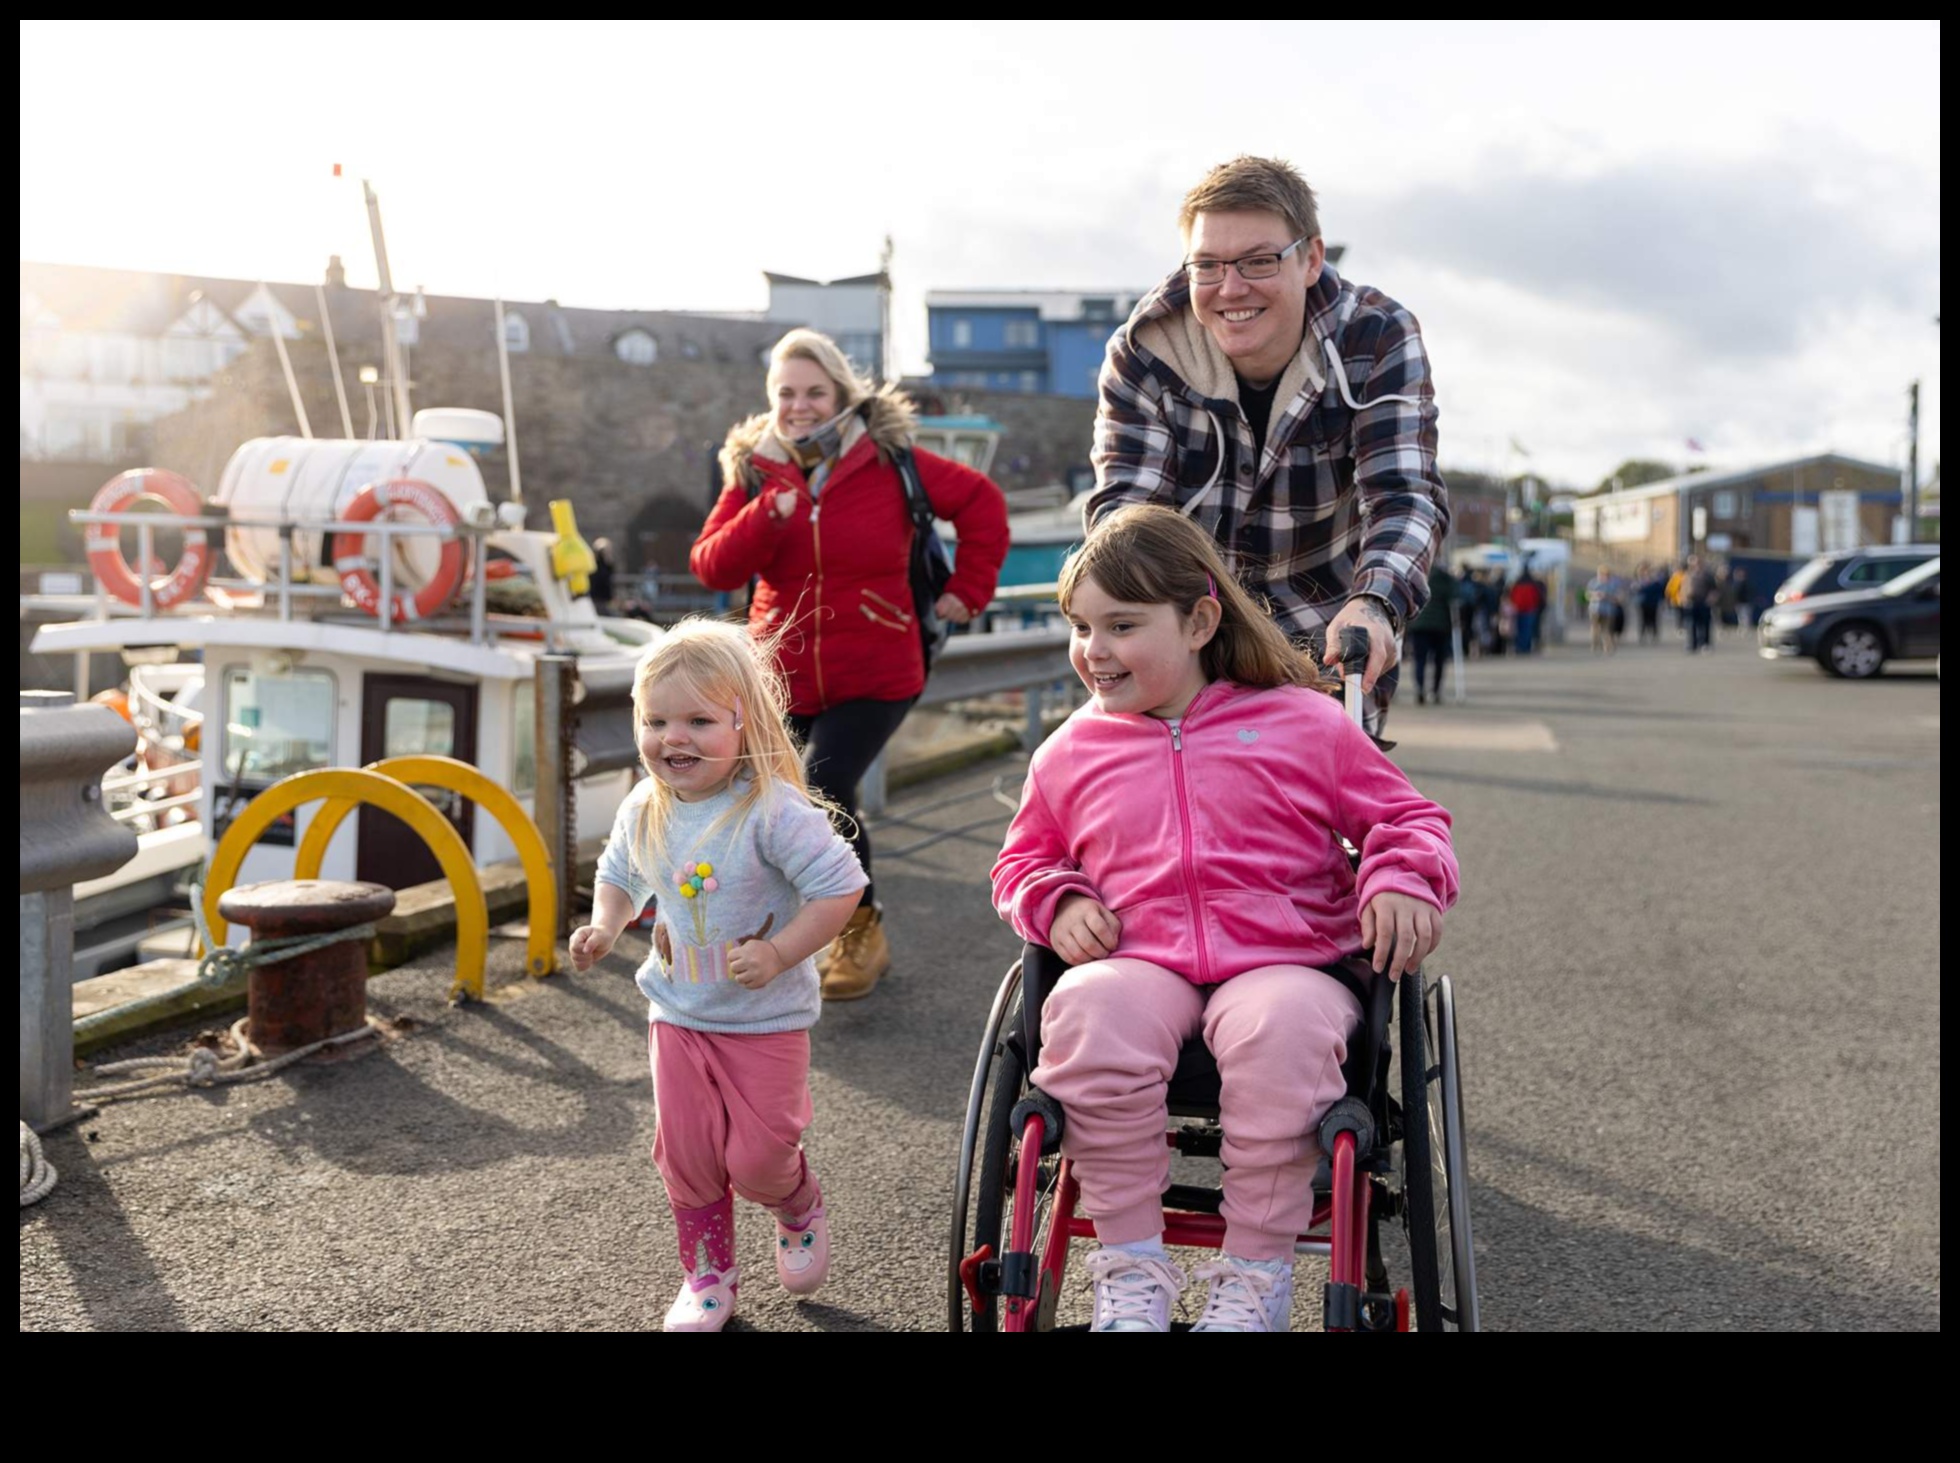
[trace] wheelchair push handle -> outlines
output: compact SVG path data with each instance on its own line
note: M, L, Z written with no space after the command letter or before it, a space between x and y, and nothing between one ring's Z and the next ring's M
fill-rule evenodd
M1344 704L1349 716L1357 726L1365 726L1362 683L1370 651L1370 634L1363 626L1347 626L1342 629L1340 651L1344 691Z

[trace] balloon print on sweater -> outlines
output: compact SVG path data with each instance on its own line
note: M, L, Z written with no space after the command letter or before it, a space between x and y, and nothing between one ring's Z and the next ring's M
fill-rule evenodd
M729 980L728 956L746 940L765 938L775 919L771 913L755 933L724 941L713 919L712 895L720 888L712 863L700 860L681 866L673 880L693 935L692 943L683 943L677 953L670 948L666 935L669 923L679 933L680 921L667 921L657 928L655 942L669 981L681 979L695 985Z

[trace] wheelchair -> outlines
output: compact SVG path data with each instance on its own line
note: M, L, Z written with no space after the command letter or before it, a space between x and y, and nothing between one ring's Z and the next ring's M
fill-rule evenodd
M1409 971L1397 983L1379 975L1359 988L1364 1015L1342 1070L1347 1092L1320 1124L1321 1163L1309 1231L1296 1239L1296 1253L1327 1257L1329 1269L1323 1299L1325 1328L1337 1332L1480 1330L1469 1198L1454 991L1449 977ZM1053 951L1030 942L998 987L981 1041L962 1131L951 1224L947 1298L949 1329L987 1332L1083 1329L1056 1325L1071 1240L1095 1237L1092 1222L1077 1211L1078 1189L1060 1149L1063 1118L1059 1105L1028 1081L1038 1061L1042 1004L1068 967ZM1201 1036L1185 1044L1169 1084L1167 1144L1181 1157L1219 1157L1219 1072ZM1172 1182L1164 1193L1166 1245L1217 1249L1224 1237L1220 1189ZM1394 1285L1381 1243L1385 1222L1400 1223L1408 1244L1407 1285ZM1359 716L1359 678L1353 656L1347 656L1349 714Z

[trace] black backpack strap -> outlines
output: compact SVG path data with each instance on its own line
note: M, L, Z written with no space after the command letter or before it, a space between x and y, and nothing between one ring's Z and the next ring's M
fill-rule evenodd
M893 450L893 462L898 471L914 526L921 532L933 532L934 513L919 476L915 457L910 446L902 446Z

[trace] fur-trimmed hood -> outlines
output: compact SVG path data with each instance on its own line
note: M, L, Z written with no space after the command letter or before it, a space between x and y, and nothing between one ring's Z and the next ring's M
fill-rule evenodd
M894 386L886 386L856 404L855 415L845 426L839 460L848 456L862 438L869 436L882 458L889 460L895 451L915 445L917 408ZM773 430L773 413L763 412L738 423L729 432L719 455L725 483L741 482L746 488L758 487L762 478L754 460L790 462L790 452Z

